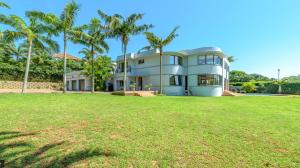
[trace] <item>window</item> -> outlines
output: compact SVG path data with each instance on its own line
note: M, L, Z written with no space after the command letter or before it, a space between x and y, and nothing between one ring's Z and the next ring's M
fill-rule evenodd
M140 59L139 61L138 59L138 64L144 64L144 59Z
M198 64L201 65L205 64L214 65L222 65L222 58L218 56L206 55L208 56L198 56Z
M202 75L198 75L198 85L222 85L222 77L221 75L209 74L200 74Z
M206 56L206 64L214 64L214 57L212 56Z
M173 86L182 86L182 76L180 75L171 75L170 78L170 85Z
M222 65L222 59L218 56L214 56L214 64L217 65Z
M169 63L173 65L182 65L183 64L183 60L182 57L174 56L170 56L169 59L170 57Z
M198 59L198 64L206 64L206 56L199 56Z
M117 68L118 66L117 70L119 73L124 72L124 62L122 63L118 63L118 65Z

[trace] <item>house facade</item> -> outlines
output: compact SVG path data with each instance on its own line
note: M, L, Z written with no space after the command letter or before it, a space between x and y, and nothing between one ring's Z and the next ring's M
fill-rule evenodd
M199 96L221 96L225 90L229 90L229 63L226 57L220 48L214 47L204 47L206 48L201 48L176 52L164 52L162 66L163 64L162 73L163 93L167 95L175 95L180 96L184 95ZM160 59L158 50L152 50L138 53L131 53L126 55L127 61L127 90L150 90L159 91L160 83ZM122 90L124 86L123 76L124 78L124 61L123 56L119 56L116 61L117 67L113 77L113 85L115 91Z
M67 80L67 90L70 91L91 91L92 87L91 80L85 75L83 75L82 71L73 71L69 73L68 72L66 76Z

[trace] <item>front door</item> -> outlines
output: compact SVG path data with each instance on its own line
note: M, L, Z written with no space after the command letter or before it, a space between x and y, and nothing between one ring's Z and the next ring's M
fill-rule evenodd
M84 91L85 89L85 81L86 80L83 79L79 80L79 89L80 91Z
M187 92L188 88L188 76L185 76L185 89Z
M72 89L73 91L77 91L77 80L72 80Z
M143 82L142 77L138 77L138 88L139 90L143 90Z

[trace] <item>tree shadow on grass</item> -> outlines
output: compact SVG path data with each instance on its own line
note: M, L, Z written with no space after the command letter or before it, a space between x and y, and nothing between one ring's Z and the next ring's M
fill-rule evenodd
M96 157L113 157L117 155L112 152L100 150L101 149L88 149L78 150L65 154L60 151L61 148L65 147L68 143L64 141L47 144L41 147L37 148L32 143L26 142L25 137L35 136L38 133L26 133L16 132L10 131L12 132L0 132L0 160L3 159L6 161L5 166L8 167L67 167L78 162L83 161L89 158Z

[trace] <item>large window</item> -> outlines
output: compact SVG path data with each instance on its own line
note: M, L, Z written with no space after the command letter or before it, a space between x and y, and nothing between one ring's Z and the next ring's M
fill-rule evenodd
M120 73L124 72L124 64L125 66L124 62L122 63L118 63L117 66L117 72Z
M183 63L182 57L176 56L170 56L169 59L170 57L169 63L175 65L182 65Z
M144 64L144 59L140 59L139 61L138 59L138 64Z
M180 75L171 75L170 78L170 85L173 86L182 86L182 76Z
M198 75L198 85L222 85L222 77L221 75L209 74L200 74L202 75Z
M122 63L118 63L117 66L117 73L121 73L124 72L125 67L125 63L123 61ZM127 67L127 72L131 72L131 68L128 64L128 61L126 65Z
M208 55L206 56L198 56L198 64L202 65L205 64L218 65L222 65L222 58L218 56Z

